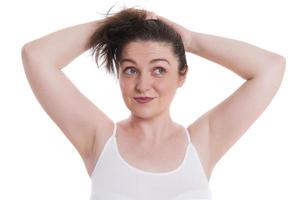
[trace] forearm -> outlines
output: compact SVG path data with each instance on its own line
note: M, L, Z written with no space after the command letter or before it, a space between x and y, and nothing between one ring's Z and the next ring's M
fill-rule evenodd
M87 44L91 35L100 24L103 20L98 20L69 27L59 30L37 39L30 42L24 45L23 49L30 54L31 59L36 60L39 64L43 64L60 69L64 67L74 59L87 50L88 48Z
M188 51L217 63L225 67L234 72L246 80L251 79L263 73L268 73L270 69L282 65L281 63L284 63L284 58L279 55L244 42L232 39L225 38L211 35L194 32L192 32L191 37L192 38L189 44Z

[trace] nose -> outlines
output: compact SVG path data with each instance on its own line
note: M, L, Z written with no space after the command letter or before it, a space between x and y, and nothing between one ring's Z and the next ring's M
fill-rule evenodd
M137 79L136 86L137 87L135 87L138 92L140 93L144 93L148 91L149 90L150 90L152 82L151 77L149 77L149 76L145 74L141 74Z

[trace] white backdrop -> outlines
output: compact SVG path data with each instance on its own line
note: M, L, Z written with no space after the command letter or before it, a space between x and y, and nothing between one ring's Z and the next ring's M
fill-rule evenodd
M151 1L121 1L116 5L139 6L151 10L176 22L192 30L241 40L285 56L287 60L286 72L281 87L272 102L258 119L216 165L211 177L210 184L215 200L227 200L280 199L299 200L300 161L299 159L300 145L299 113L299 84L300 68L299 55L299 26L300 12L293 0L271 1L237 1L232 0L222 1L213 0L207 1L167 1L153 0ZM109 0L85 1L58 0L38 1L31 0L23 1L12 0L7 3L0 3L1 10L0 15L1 34L0 41L0 124L0 199L11 200L23 199L38 200L68 199L77 200L88 199L90 194L90 180L80 156L76 150L42 108L36 99L25 76L22 64L20 51L23 44L54 31L73 25L98 19L103 16L96 13L105 13L116 1ZM232 93L245 81L232 72L217 64L195 55L187 54L189 74L184 86L179 89L173 102L171 113L174 120L186 126ZM115 121L126 118L129 113L124 103L116 80L102 69L98 69L90 55L86 52L74 60L63 70L80 91Z

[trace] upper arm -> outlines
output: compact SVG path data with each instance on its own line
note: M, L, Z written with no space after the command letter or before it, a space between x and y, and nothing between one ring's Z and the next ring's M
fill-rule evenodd
M209 157L209 164L212 168L225 153L246 131L256 120L259 117L269 104L279 88L284 72L284 64L275 63L272 69L268 72L247 81L240 86L236 91L223 101L209 111L203 117L207 120L196 120L194 126L195 126L199 123L207 122L209 129L209 136L206 136L205 142L209 145L207 149Z
M39 61L34 59L32 55L23 47L22 52L22 59L26 76L35 95L42 107L70 141L78 151L82 158L87 158L93 150L94 139L97 126L101 125L103 127L111 123L111 120L79 91L62 71L52 66L49 66L45 63L39 63Z

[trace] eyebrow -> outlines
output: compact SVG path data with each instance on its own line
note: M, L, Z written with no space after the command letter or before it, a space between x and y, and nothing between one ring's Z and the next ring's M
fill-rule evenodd
M168 63L170 65L169 61L167 59L161 58L155 58L157 59L153 59L149 62L152 63L159 61L164 61ZM133 60L128 58L124 58L122 59L121 59L120 63L127 62L125 61L130 62L131 62L135 64L138 64Z

